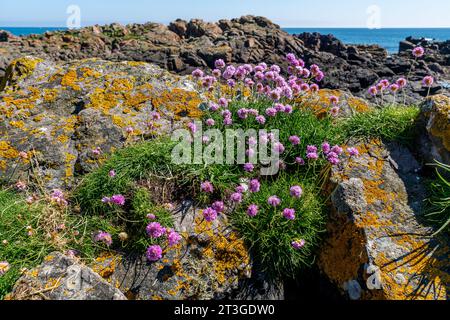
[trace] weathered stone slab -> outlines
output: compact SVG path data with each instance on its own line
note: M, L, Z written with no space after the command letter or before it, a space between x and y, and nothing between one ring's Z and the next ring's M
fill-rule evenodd
M359 144L360 157L345 160L338 167L333 169L331 180L334 187L331 199L331 204L334 211L328 227L328 235L321 253L319 263L321 270L352 299L383 299L396 300L425 299L447 299L450 282L448 257L450 252L448 239L431 238L432 231L420 223L419 215L425 194L421 179L417 172L421 167L406 148L396 144L386 146L379 141Z
M46 257L44 262L38 267L25 273L14 286L13 292L6 298L12 300L126 300L126 297L116 288L103 279L91 269L79 263L74 259L57 252L55 252Z

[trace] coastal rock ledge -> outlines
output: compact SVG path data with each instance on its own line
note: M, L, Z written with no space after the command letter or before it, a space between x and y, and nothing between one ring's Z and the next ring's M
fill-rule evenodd
M420 214L425 192L421 179L418 173L420 166L407 148L398 144L385 145L380 141L359 144L358 149L361 155L359 158L349 158L333 170L331 181L333 188L331 200L332 213L328 226L328 235L321 252L319 265L323 273L353 300L414 300L418 299L437 300L445 300L449 298L450 280L450 272L448 261L450 250L448 236L431 237L433 231L421 223Z

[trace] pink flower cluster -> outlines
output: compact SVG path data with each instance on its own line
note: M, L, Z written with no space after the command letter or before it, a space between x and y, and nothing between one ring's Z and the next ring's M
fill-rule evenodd
M97 242L101 242L107 246L111 246L113 241L112 240L112 236L108 232L100 231L94 236L94 241Z
M323 80L324 74L318 65L311 65L309 69L305 67L305 62L301 59L297 58L294 54L289 54L285 57L288 64L287 72L288 76L287 78L281 75L282 69L277 65L268 66L266 63L261 63L255 66L248 64L238 66L228 65L221 59L217 60L211 75L206 75L202 70L197 69L192 72L192 76L197 79L203 88L209 91L213 90L216 83L224 82L231 87L236 87L238 83L242 83L246 87L275 101L285 98L291 99L295 96L309 92L318 92L319 86L313 82L319 82ZM219 101L219 106L226 107L226 103Z
M103 203L108 204L112 204L120 206L124 206L126 201L124 196L120 194L118 195L114 195L110 197L104 197L102 200Z

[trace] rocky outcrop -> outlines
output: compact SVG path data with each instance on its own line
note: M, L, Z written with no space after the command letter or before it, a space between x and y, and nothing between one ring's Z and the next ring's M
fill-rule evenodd
M127 257L120 255L107 255L98 259L93 267L96 271L111 283L116 284L130 299L147 300L174 300L185 299L203 300L231 298L235 291L240 291L240 281L250 278L252 266L249 254L243 242L230 227L225 215L220 215L220 219L211 224L205 221L200 210L193 207L193 203L187 199L174 211L175 229L180 231L183 238L180 244L175 247L166 249L162 260L154 263L148 263L145 257ZM249 285L244 289L250 289Z
M419 173L420 165L406 148L398 144L384 145L379 140L358 145L360 157L347 159L333 170L331 180L334 187L331 199L332 214L328 227L328 234L320 254L319 265L323 273L353 300L364 299L412 300L419 299L448 299L450 280L448 239L430 238L432 231L420 223L420 214L425 192Z
M126 300L126 297L116 288L112 286L91 269L81 264L74 259L57 252L55 252L46 257L41 265L34 269L26 272L18 281L15 285L11 294L8 295L6 299L11 300Z
M32 57L25 57L14 61L8 69L4 82L5 90L0 95L0 180L15 181L19 178L26 182L30 176L49 188L67 188L71 186L76 175L88 172L102 162L106 154L136 139L148 138L165 133L181 125L184 118L196 118L200 113L199 106L203 98L193 89L193 84L189 79L171 74L153 65L133 62L109 62L95 59L59 64ZM161 117L153 117L152 112L159 112Z
M424 158L430 163L436 160L445 163L450 163L450 98L443 95L439 95L431 97L424 102L421 107L423 114L423 118L426 128L426 135L420 137L421 141L419 141L421 152Z
M304 53L305 60L309 65L314 63L320 65L326 74L322 87L334 89L346 89L362 97L374 100L367 92L367 88L373 85L382 78L393 82L401 76L405 77L409 74L408 78L412 85L405 88L406 98L405 103L410 104L416 102L428 93L419 84L425 75L432 75L441 81L432 87L431 93L444 92L449 93L448 87L449 79L450 56L445 50L439 51L427 51L424 60L414 60L410 50L397 55L388 55L386 50L376 45L346 45L332 35L322 35L318 33L305 33L295 36L302 40L307 49ZM435 44L435 46L444 48L448 45L444 42ZM414 47L420 44L412 45Z
M221 20L213 24L196 18L190 21L176 20L167 26L155 23L120 25L95 26L62 32L49 32L43 35L33 35L21 38L13 37L6 33L0 38L5 40L0 43L0 77L12 61L24 55L32 55L55 61L69 61L94 57L114 61L139 61L153 63L167 70L183 74L189 73L196 67L212 67L215 60L221 58L228 62L257 64L263 61L269 64L284 64L286 53L295 53L298 57L303 57L308 65L318 63L327 74L322 86L331 89L343 89L362 96L366 96L366 89L383 77L392 80L407 74L413 66L410 76L411 81L418 81L428 74L440 80L432 89L432 93L448 90L443 85L449 78L450 55L448 43L434 44L426 48L433 48L424 60L414 61L410 53L389 56L385 50L377 46L360 46L346 45L331 35L310 34L290 35L264 17L245 16L237 19ZM408 102L415 102L427 92L418 86L407 89Z

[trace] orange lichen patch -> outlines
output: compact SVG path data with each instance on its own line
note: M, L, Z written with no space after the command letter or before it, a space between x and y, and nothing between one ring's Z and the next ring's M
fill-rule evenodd
M22 130L26 129L25 128L25 124L23 120L22 122L21 120L19 121L10 121L9 124L10 126L18 128Z
M165 90L156 97L152 97L152 103L155 108L159 110L162 108L164 108L174 113L176 120L183 117L198 118L202 115L202 111L198 108L202 101L198 94L198 93L177 88L170 90Z
M31 75L39 63L44 60L38 58L32 57L22 57L11 62L6 71L5 77L0 81L0 92L5 88L7 84L15 86L17 82L26 78Z
M19 153L16 149L12 147L8 141L0 141L0 158L9 159L14 159L18 157Z
M429 131L433 136L441 139L444 146L446 150L450 152L450 98L442 95L438 95L431 98L433 102L433 109L430 116Z
M236 233L225 234L224 232L219 232L215 230L212 224L203 219L201 216L197 216L195 222L195 232L200 235L205 234L210 238L210 242L203 252L204 255L211 258L215 261L214 266L214 270L217 281L221 284L225 283L229 279L231 272L234 272L240 269L241 264L249 265L250 260L248 254L248 252L242 239L237 237Z
M354 97L350 97L347 99L347 103L349 106L351 108L357 112L363 113L366 112L370 111L371 109L367 102L362 99Z
M96 258L94 263L93 266L91 266L94 271L98 273L101 277L105 279L109 279L113 274L116 268L116 267L121 260L121 257L110 253L105 253Z
M122 93L123 92L127 92L133 90L134 86L135 79L132 77L128 78L113 79L111 89L113 91Z
M77 84L79 81L76 69L69 69L67 73L63 75L63 76L61 80L61 85L67 87L69 87L76 91L80 91L81 89L81 87Z
M55 89L44 89L43 98L45 102L49 103L54 102L57 96L57 90Z
M333 223L328 224L328 230L331 240L324 245L319 258L319 264L331 280L337 283L342 284L350 280L358 278L358 274L362 266L368 259L365 247L366 239L363 230L347 220L347 216L336 213L333 216Z
M65 156L65 170L66 184L68 181L68 179L72 178L74 174L73 171L73 161L76 160L76 156L72 154L68 153L66 153Z
M97 71L90 68L84 67L83 66L80 70L83 74L83 78L93 78L97 79L101 77L102 75L101 73Z

